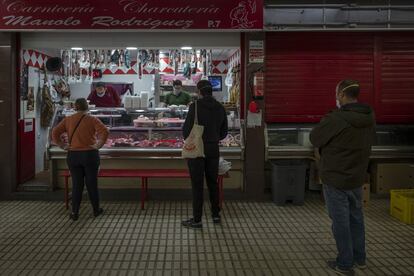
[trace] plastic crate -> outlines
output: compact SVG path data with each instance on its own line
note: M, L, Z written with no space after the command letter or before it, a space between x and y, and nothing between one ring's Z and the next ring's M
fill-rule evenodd
M390 212L392 216L403 222L407 224L414 224L414 189L402 189L398 190L390 190L391 195L391 199Z

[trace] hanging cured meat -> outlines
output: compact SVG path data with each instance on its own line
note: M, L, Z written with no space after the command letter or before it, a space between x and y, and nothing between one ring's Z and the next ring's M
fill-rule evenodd
M122 48L119 53L120 53L119 61L118 65L119 67L123 67L125 64L125 56L124 51Z
M191 68L191 74L196 74L197 68L197 59L196 50L193 50L191 54L191 64L190 62Z
M111 66L119 66L120 58L120 51L119 53L118 49L116 49L112 52L111 59Z
M42 90L41 117L41 127L45 128L50 126L51 122L54 112L54 105L50 95L50 91L48 85L48 81L47 76L45 71L45 78Z
M159 70L160 66L160 52L161 51L157 50L155 52L155 61L154 59L155 69L158 70Z
M130 53L128 49L126 49L124 53L125 57L125 64L126 68L128 68L129 69L131 65L131 60Z
M92 83L93 79L93 64L94 66L93 59L93 52L90 50L88 50L87 61L88 68L87 69L88 71L87 76L88 82Z
M179 51L175 51L174 60L174 72L176 76L179 72L179 69L181 61L181 53Z
M169 58L168 62L169 60L169 65L170 67L174 67L175 55L175 50L170 50L169 54Z
M81 65L82 55L82 51L76 51L75 65L76 71L76 81L78 82L82 82L82 76Z
M189 62L186 62L184 65L183 71L183 75L188 79L191 79L191 66Z
M139 50L138 52L137 50L137 64L138 74L138 78L141 79L142 77L142 54L140 53L143 53Z
M105 61L105 68L109 68L109 67L111 63L111 50L107 50L106 52Z
M200 54L202 59L203 69L203 76L206 76L207 74L207 51L204 49L202 49Z
M105 58L105 51L103 50L97 50L93 51L95 52L95 68L102 68L104 66Z
M63 74L65 79L67 80L69 78L70 72L70 60L69 51L65 50L62 51L63 70Z
M208 53L208 74L206 75L211 76L212 74L213 69L212 54L212 50L210 49Z

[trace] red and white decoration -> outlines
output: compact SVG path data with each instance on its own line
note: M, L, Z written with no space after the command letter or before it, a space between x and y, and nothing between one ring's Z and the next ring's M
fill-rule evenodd
M38 51L34 50L23 50L23 60L26 65L35 67L40 69L44 67L49 56ZM136 61L132 61L130 68L114 66L109 68L107 68L102 71L103 75L119 75L138 74L138 67ZM231 59L235 54L228 61L224 60L213 60L213 74L227 74L228 70L228 65ZM167 57L161 57L160 60L159 69L159 73L164 74L174 74L174 68L170 64L170 59ZM156 74L156 69L152 66L145 64L143 68L142 74L146 75L149 74ZM202 67L197 68L197 72L202 72Z
M49 57L50 59L50 56L34 50L23 50L23 56L22 56L24 64L28 66L30 66L41 69L42 68L46 65L46 62Z
M227 61L228 68L232 68L238 66L240 63L241 58L241 54L240 50L237 50L232 56L231 55Z
M228 71L227 62L226 60L213 60L213 68L212 73L215 74L227 74Z
M115 75L138 74L138 66L136 61L132 61L131 63L131 67L127 68L128 67L121 67L115 66L108 68L104 69L102 73L105 75ZM142 74L155 74L156 70L152 67L147 64L144 64Z
M160 73L170 74L172 74L174 73L174 69L171 65L170 67L170 58L168 57L161 57L160 60L160 65L159 63L160 69L159 67Z

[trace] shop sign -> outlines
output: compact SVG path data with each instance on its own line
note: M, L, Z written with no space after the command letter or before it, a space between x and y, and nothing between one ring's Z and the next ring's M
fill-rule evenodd
M255 40L253 41L249 41L249 63L263 63L264 61L264 41L262 40Z
M178 1L160 0L106 0L102 1L82 0L63 1L49 0L0 0L0 29L7 30L66 29L85 29L89 30L100 29L160 29L169 30L173 29L228 30L263 30L263 0L182 0Z

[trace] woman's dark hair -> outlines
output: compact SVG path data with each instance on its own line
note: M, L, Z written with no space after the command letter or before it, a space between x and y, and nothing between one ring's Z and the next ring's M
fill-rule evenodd
M360 86L358 81L352 80L342 80L338 85L338 92L342 92L349 98L353 99L357 99L360 93Z
M212 87L211 83L207 80L200 80L197 84L197 88L200 92L202 96L211 96L212 94Z
M88 103L86 99L84 98L80 98L76 99L75 103L75 107L77 111L87 111L88 109Z

